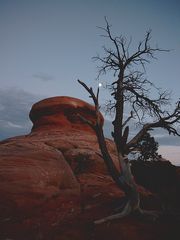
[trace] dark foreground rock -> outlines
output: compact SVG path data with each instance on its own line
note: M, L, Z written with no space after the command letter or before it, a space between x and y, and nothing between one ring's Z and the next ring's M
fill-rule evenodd
M79 114L87 118L92 121L95 121L94 108L90 105L78 99L66 97L56 97L41 101L33 106L30 113L30 117L34 125L30 134L5 140L0 143L0 239L34 240L41 239L69 240L73 239L77 240L96 239L137 239L141 240L160 239L177 239L178 227L178 218L174 217L160 218L158 222L154 223L145 221L132 216L106 224L96 226L92 225L94 220L113 213L124 201L124 195L115 184L109 176L100 153L96 137L91 128L83 123L78 116ZM139 186L139 189L142 199L143 206L150 209L161 209L161 202L157 192L151 192ZM107 145L115 163L119 167L116 155L115 147L111 141L107 139ZM101 115L101 121L103 125L103 118Z

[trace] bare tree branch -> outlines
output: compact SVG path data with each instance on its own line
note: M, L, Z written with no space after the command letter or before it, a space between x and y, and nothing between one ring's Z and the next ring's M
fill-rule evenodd
M175 110L170 114L167 115L169 116L163 117L159 115L159 120L155 122L151 123L149 123L145 124L141 130L132 138L125 148L129 150L139 142L147 131L154 128L163 128L168 131L169 134L171 134L175 135L180 136L180 131L179 133L174 125L174 124L179 123L180 125L180 101L178 101Z
M131 111L130 115L123 124L122 127L125 127L128 122L133 118L133 111Z

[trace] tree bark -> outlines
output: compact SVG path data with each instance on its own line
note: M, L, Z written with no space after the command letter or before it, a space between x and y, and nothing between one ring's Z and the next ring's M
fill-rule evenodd
M114 164L112 159L108 152L105 140L102 129L98 127L97 126L96 133L98 140L100 149L105 163L111 176L119 188L124 191L125 194L127 198L128 199L126 204L122 211L122 212L103 218L94 222L95 224L99 224L107 221L119 218L121 218L128 215L133 212L138 211L140 211L140 205L139 207L140 201L139 194L132 174L131 171L130 164L127 155L124 155L119 152L118 154L118 158L121 168L119 172L118 170Z
M131 172L130 164L128 159L127 156L124 156L124 157L120 154L118 154L118 158L120 162L121 166L121 174L119 174L118 181L116 181L117 185L122 189L122 187L120 187L119 182L120 182L122 186L123 184L128 186L128 190L126 187L126 192L125 192L127 199L128 199L126 204L122 211L116 214L111 215L107 217L97 220L93 223L98 224L100 224L109 221L125 217L134 212L136 212L142 214L142 210L140 208L140 199L139 195L133 176ZM106 160L104 158L105 162L106 164Z
M117 89L115 95L116 105L115 103L116 114L115 119L113 123L114 127L114 139L118 152L121 151L122 151L121 138L122 140L123 121L124 104L123 89L123 83L124 73L124 69L121 69L119 74L119 78L117 82Z
M128 193L127 192L127 196L132 206L132 209L136 210L139 206L139 195L134 178L131 171L130 164L128 158L128 156L126 155L123 156L122 154L118 153L118 158L120 163L121 169L121 175L124 180L130 187L130 189Z

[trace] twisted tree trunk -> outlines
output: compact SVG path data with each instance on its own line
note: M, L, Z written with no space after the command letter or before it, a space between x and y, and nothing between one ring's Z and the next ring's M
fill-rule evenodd
M122 212L103 218L99 220L95 221L95 224L99 224L107 221L119 218L121 218L130 214L131 213L136 211L136 212L140 211L140 205L139 207L140 201L139 194L137 190L136 184L132 175L129 161L127 155L124 155L124 156L120 153L118 153L118 158L120 165L121 169L122 170L118 171L111 157L108 152L105 140L102 129L102 128L97 127L95 129L98 140L100 149L105 163L111 176L119 188L124 191L125 194L127 198L128 199L126 204L122 211Z

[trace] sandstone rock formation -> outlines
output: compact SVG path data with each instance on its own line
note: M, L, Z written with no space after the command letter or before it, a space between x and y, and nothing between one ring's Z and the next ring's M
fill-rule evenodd
M78 113L94 122L95 121L94 110L93 106L78 99L67 97L56 97L43 100L35 104L32 108L30 114L30 118L34 124L31 133L25 136L16 137L5 140L0 143L0 202L1 222L11 221L18 216L20 218L34 212L40 212L46 208L46 213L51 212L54 216L48 219L48 221L56 222L60 222L75 212L79 212L83 208L87 208L94 204L98 198L102 198L103 194L111 196L119 191L108 175L102 160L95 135L91 128L80 120ZM108 144L116 162L115 150L113 146L109 140ZM109 192L100 185L112 185L112 191ZM102 125L103 123L103 117L101 116Z
M30 118L34 125L33 126L33 131L38 130L46 130L50 128L53 129L61 129L69 131L70 129L73 130L73 129L78 130L84 130L92 133L92 129L86 124L82 123L82 122L79 117L79 115L93 122L95 121L95 116L94 107L91 105L79 99L67 97L54 97L52 98L46 99L39 102L33 105L33 107L30 112ZM103 125L103 117L101 114L101 121Z
M116 239L115 234L111 232L113 228L107 232L103 227L99 230L91 228L93 220L108 214L112 213L113 209L120 205L121 200L124 195L114 183L108 173L100 152L95 134L90 127L82 122L79 117L79 114L84 117L95 122L94 108L89 104L81 100L69 97L53 97L34 104L30 112L30 118L33 123L32 131L28 135L11 138L0 142L0 239L24 239L28 240L45 239L75 239L79 240L88 239L110 239ZM125 225L119 226L114 225L117 232L117 237L121 235L122 239L140 239L138 232L147 227L130 219L125 221ZM139 190L144 198L151 200L144 201L145 206L154 202L154 194L139 186ZM119 166L114 145L111 140L107 140L107 144L110 152L117 167ZM127 230L130 223L136 230L131 231ZM153 226L151 225L146 228L151 231ZM123 226L127 231L123 233ZM157 231L157 236L159 233L158 228L153 233ZM103 118L101 115L101 121L103 125ZM158 201L154 204L158 206ZM166 233L161 235L166 237ZM151 239L145 237L141 239ZM96 232L96 236L92 237Z

